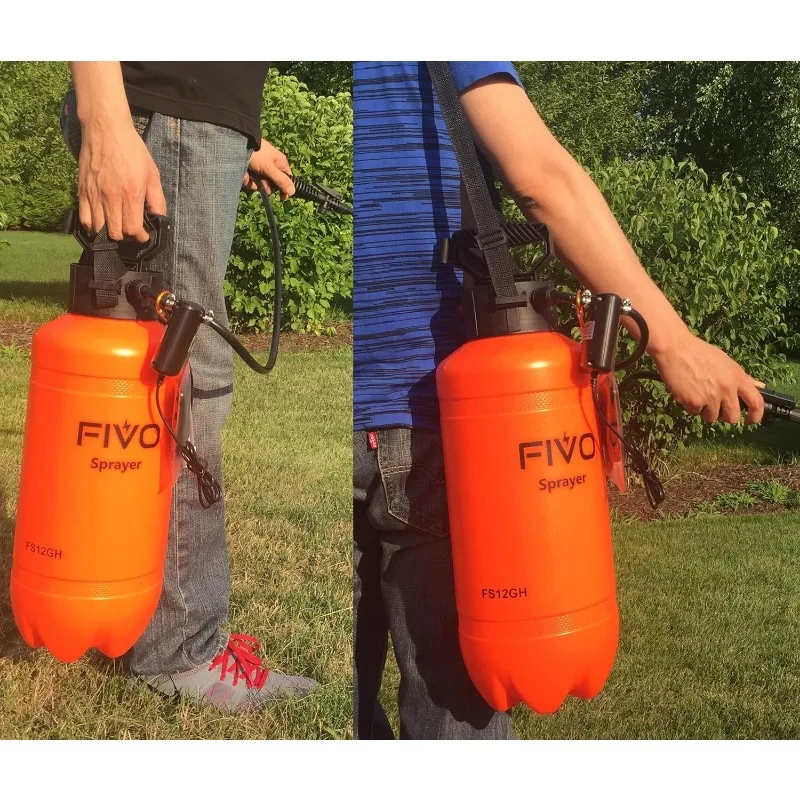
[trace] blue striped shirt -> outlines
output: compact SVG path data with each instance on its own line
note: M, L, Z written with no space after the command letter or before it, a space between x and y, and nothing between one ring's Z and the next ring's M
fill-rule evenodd
M437 242L459 229L461 215L459 170L446 128L424 62L355 62L353 75L354 137L354 426L356 430L400 426L439 430L439 412L435 386L435 367L463 343L463 323L458 315L462 275L454 268L440 263L436 255ZM520 82L511 62L450 62L459 92L490 75L505 74Z

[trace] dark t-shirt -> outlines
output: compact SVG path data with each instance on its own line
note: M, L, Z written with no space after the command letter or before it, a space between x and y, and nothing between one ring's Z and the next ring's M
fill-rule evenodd
M212 123L237 130L248 136L252 146L258 147L261 139L260 114L264 86L269 62L175 62L121 62L123 79L130 106L179 118Z

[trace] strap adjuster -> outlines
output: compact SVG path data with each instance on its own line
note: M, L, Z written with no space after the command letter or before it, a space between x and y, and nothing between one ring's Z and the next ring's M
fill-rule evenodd
M121 289L119 281L113 282L90 280L86 287L92 291L113 293L118 295L121 294Z
M507 244L507 237L503 227L498 228L483 235L477 233L475 237L476 243L479 249L483 252L500 247Z

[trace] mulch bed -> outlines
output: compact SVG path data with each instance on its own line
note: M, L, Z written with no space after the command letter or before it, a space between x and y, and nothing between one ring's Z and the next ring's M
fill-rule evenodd
M663 482L667 497L655 512L650 506L643 488L636 485L631 486L624 495L613 486L610 490L610 504L616 516L625 518L634 517L644 521L657 519L666 516L685 516L694 511L700 502L713 500L722 494L745 491L750 484L774 479L796 490L800 490L800 466L790 465L770 465L766 466L752 465L704 465L700 471L679 472ZM761 502L756 505L733 510L725 510L726 514L774 513L787 510L782 506Z
M287 353L306 352L337 349L346 346L353 346L353 326L350 322L335 324L336 333L332 336L326 335L301 334L288 332L281 334L281 351ZM29 347L33 336L40 325L33 323L25 323L0 320L0 344ZM271 334L244 334L239 337L249 350L257 352L268 351L271 343Z

